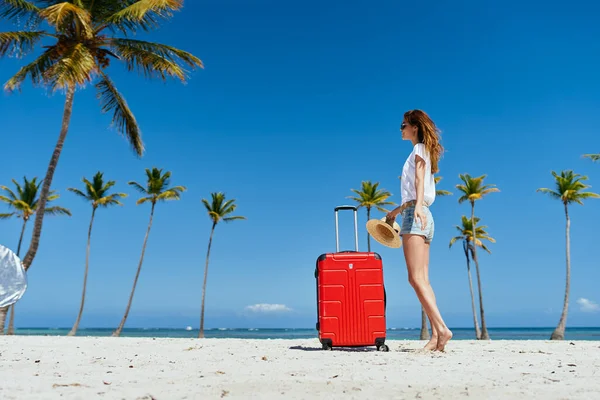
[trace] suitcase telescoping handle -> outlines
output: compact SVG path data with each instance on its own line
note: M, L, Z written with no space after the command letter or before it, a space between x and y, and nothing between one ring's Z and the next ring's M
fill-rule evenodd
M340 252L339 247L339 230L338 215L338 211L345 210L352 210L354 215L354 229L355 247L355 251L358 252L358 239L357 216L357 207L353 206L345 205L347 206L339 206L335 207L334 211L335 215L335 219L336 241L336 252Z

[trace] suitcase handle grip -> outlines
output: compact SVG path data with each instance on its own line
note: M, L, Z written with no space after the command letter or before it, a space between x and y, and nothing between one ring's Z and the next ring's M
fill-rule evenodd
M339 232L338 215L338 211L343 210L352 210L354 215L354 227L355 247L355 251L358 252L358 235L357 212L357 207L348 205L338 206L334 208L335 220L336 244L336 252L339 252Z
M351 210L356 211L357 209L357 207L349 205L342 205L344 206L339 206L335 207L334 211L337 212L343 210Z

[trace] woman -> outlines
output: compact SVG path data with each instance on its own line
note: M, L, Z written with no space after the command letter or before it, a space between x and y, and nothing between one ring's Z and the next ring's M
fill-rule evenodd
M427 114L420 110L412 110L405 113L403 122L401 126L402 139L412 141L413 149L403 167L401 179L401 205L386 215L386 220L392 224L398 214L402 213L401 232L404 254L408 271L409 282L414 289L430 321L432 332L431 340L426 344L425 349L443 351L447 343L452 337L452 333L445 324L437 307L434 293L429 281L428 270L430 246L434 233L434 220L429 208L435 200L435 186L434 175L438 170L438 162L443 151L436 126Z

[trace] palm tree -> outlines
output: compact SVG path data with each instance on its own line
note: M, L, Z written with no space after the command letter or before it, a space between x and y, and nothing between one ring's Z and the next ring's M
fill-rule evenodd
M68 190L90 202L92 206L92 212L88 232L85 267L82 296L79 312L76 321L67 336L74 336L77 332L78 327L81 319L84 307L88 272L89 268L89 262L91 235L95 214L98 207L106 208L110 206L117 205L121 206L123 204L117 199L127 197L126 193L117 193L109 194L108 191L115 185L116 181L109 181L105 183L103 179L103 173L98 171L94 176L91 182L85 178L81 179L85 186L85 193L78 189L74 188L68 188Z
M459 205L465 201L469 201L471 205L471 219L472 227L475 227L474 232L474 241L477 242L477 231L474 211L475 205L475 201L480 200L485 196L494 192L499 192L499 189L490 184L484 185L483 182L487 175L483 175L478 177L472 177L468 174L460 174L459 176L464 184L459 184L455 187L464 194L458 199ZM477 245L471 248L472 256L476 266L476 271L478 286L481 320L481 339L486 340L490 340L485 319L482 295L482 288L480 274L479 264L476 251Z
M178 78L184 83L188 74L182 66L203 67L201 60L189 53L166 45L116 36L119 31L126 36L141 30L147 31L159 27L160 20L172 17L173 12L182 9L183 0L66 0L62 2L46 0L0 0L0 18L5 18L15 23L26 21L26 30L0 33L0 56L24 55L32 51L42 39L53 40L42 45L43 51L34 61L20 69L5 85L6 91L20 90L22 83L29 77L35 86L42 86L53 91L64 90L66 94L61 130L47 170L39 200L41 209L45 209L52 181L69 127L76 88L83 88L94 81L103 112L112 112L112 122L116 125L118 132L124 135L138 156L143 154L144 147L139 127L133 113L107 73L111 60L124 61L129 71L135 70L147 77L165 80L169 77ZM31 266L39 245L44 213L36 213L31 243L23 261L26 270ZM52 30L46 31L39 26L45 22Z
M592 187L583 183L589 177L576 174L570 170L565 171L561 171L560 175L553 171L552 174L555 180L555 190L544 188L537 189L537 191L548 195L552 198L560 200L563 204L566 218L566 283L563 309L557 326L551 335L551 340L563 340L565 331L569 299L571 266L570 261L570 219L568 211L568 205L572 203L583 205L583 200L590 198L600 198L600 195L592 192L586 192L583 190Z
M421 308L421 323L420 340L430 340L430 334L427 325L427 316L422 305ZM436 189L436 197L440 197L452 195L452 192L445 190ZM435 186L443 179L440 175L434 178ZM399 178L401 179L401 175Z
M128 183L145 196L136 201L137 206L150 201L151 207L149 222L143 244L142 251L138 266L129 300L123 317L117 329L113 332L112 336L119 336L124 326L130 310L138 279L140 274L146 248L148 238L152 224L155 207L158 201L179 200L181 193L187 190L185 186L176 186L171 188L167 188L170 183L171 172L168 171L163 174L161 169L153 167L152 170L146 168L147 181L146 188L136 182L132 181Z
M596 154L584 154L583 156L584 158L588 158L595 162L598 161L600 161L600 153Z
M389 212L382 206L389 205L396 205L392 202L386 201L392 194L383 189L378 190L379 182L373 183L370 181L362 181L361 186L361 190L353 189L350 190L359 196L357 197L348 196L348 198L358 203L358 208L365 207L367 211L367 220L369 220L371 208L373 207L382 212ZM368 250L370 253L370 235L367 231L368 241Z
M32 216L36 214L39 203L38 191L42 182L37 183L37 176L30 181L24 176L22 185L15 180L11 179L16 188L16 193L6 186L0 185L0 188L7 194L6 196L0 195L0 201L6 203L13 212L0 214L0 219L5 219L15 217L22 219L23 221L21 232L19 238L16 255L19 256L24 235L27 223ZM6 317L9 307L11 311L7 333L11 336L14 332L14 304L11 306L0 308L0 333L3 335ZM57 206L45 207L44 213L50 215L66 215L71 216L71 212L65 208ZM47 202L51 202L61 197L55 191L50 191Z
M462 240L463 244L463 249L466 257L469 286L471 298L476 339L481 339L481 333L477 319L477 317L473 287L471 275L469 251L473 254L473 242L475 246L479 247L491 254L491 251L483 244L482 240L487 240L492 243L495 243L495 239L490 236L485 230L486 226L476 226L476 235L477 239L473 239L472 229L473 225L471 219L463 215L461 221L462 222L461 226L456 226L456 229L460 232L459 236L454 237L450 240L449 247L451 247L458 240ZM480 219L475 216L475 222L478 223Z
M214 192L210 194L212 198L211 204L206 198L201 200L205 207L212 222L212 226L208 246L205 266L203 288L202 296L201 313L199 334L198 338L204 338L204 321L205 299L210 251L214 232L217 225L221 220L227 223L236 220L245 220L246 218L242 216L230 216L236 209L235 199L225 200L225 194L221 192Z

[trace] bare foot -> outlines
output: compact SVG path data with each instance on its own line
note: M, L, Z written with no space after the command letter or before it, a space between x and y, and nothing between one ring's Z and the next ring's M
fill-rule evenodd
M432 336L428 343L424 346L424 350L432 351L436 349L438 340L437 334L436 336Z
M448 329L444 330L446 331L438 332L438 339L436 349L437 351L441 351L443 352L445 348L445 345L450 341L453 336L452 332Z

